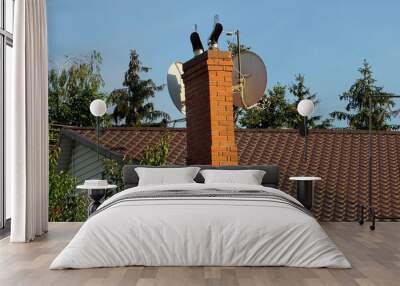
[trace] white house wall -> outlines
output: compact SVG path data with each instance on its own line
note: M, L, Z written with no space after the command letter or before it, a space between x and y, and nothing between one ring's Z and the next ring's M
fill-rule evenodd
M69 165L68 172L73 176L77 178L79 183L81 183L85 180L90 179L101 179L103 170L102 161L104 157L100 155L100 160L98 160L96 152L89 148L80 144L75 144L72 150L71 160Z

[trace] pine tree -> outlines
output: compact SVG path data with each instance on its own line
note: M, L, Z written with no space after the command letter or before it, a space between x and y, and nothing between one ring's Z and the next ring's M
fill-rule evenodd
M376 81L373 76L372 68L365 59L362 67L358 69L361 75L350 88L339 96L340 100L348 102L345 108L345 111L335 111L330 114L332 118L339 120L347 120L349 128L360 129L369 129L369 100L371 96L372 108L372 130L383 130L398 129L399 125L391 125L388 123L394 115L398 114L398 110L393 110L395 104L393 100L387 97L394 95L391 93L385 92L383 87L376 86Z
M158 86L150 79L145 80L141 79L140 74L141 72L147 73L150 69L141 65L143 64L139 60L139 56L135 50L131 50L129 66L128 70L125 74L123 85L125 87L113 90L108 98L108 102L115 106L111 116L116 124L124 123L124 125L131 126L137 126L153 124L160 119L159 124L163 124L170 119L169 115L162 111L156 110L153 103L149 101L157 92L162 90L164 86Z
M309 88L305 86L305 80L304 75L299 74L295 76L295 82L290 85L288 89L295 99L294 103L291 103L288 109L287 115L288 127L293 128L297 128L302 125L304 118L299 114L297 110L297 106L301 100L306 99L312 100L316 108L319 103L316 93L312 93ZM321 122L321 116L317 115L315 116L311 116L308 120L309 127L314 128L326 129L330 127L331 123L330 119L326 119Z

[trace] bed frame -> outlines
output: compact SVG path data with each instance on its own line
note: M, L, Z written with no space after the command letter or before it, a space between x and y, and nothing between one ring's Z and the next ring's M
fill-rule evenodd
M204 169L209 169L232 170L250 170L248 169L257 170L262 170L267 171L263 178L262 183L263 186L268 187L278 188L279 182L279 167L275 165L269 165L247 166L224 166L218 167L207 165L193 165ZM134 168L141 167L145 167L154 168L155 166L124 165L123 170L123 177L124 189L135 187L138 185L139 178ZM197 183L204 183L204 178L200 173L194 178ZM172 165L170 166L163 166L160 168L177 168L185 166Z

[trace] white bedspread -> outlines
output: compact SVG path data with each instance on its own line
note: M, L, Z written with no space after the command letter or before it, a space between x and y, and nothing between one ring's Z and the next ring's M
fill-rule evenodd
M119 198L131 192L151 190L201 190L207 188L214 188L232 190L248 189L265 190L285 194L278 190L259 186L208 184L186 184L184 185L174 185L138 187L126 190L115 195L103 203L101 207L110 206L88 219L68 245L51 264L50 269L104 267L135 265L156 266L245 266L282 266L350 268L350 264L314 218L289 205L257 199L216 198L154 199L135 201L124 201L113 205L108 205ZM292 197L284 195L294 201Z

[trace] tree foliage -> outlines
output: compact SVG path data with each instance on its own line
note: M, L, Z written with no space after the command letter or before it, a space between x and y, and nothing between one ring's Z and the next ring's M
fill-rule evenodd
M103 165L103 172L102 174L104 179L107 179L109 183L111 183L117 186L116 192L121 192L124 188L122 173L123 166L133 163L131 159L127 158L124 158L121 162L115 161L117 160L108 159L104 159L102 163Z
M290 104L288 114L288 126L291 128L297 128L302 125L304 118L297 112L297 107L300 101L304 99L308 99L313 101L315 107L317 107L319 103L316 93L312 93L309 87L305 86L305 79L303 74L299 74L295 76L295 82L289 85L288 89L290 93L291 93L295 100ZM328 119L326 119L321 122L321 115L316 115L308 118L308 124L310 128L327 128L331 126L331 121Z
M142 80L139 73L147 73L150 69L143 66L139 59L139 56L135 50L131 50L130 55L130 60L128 70L125 74L122 88L116 89L112 91L108 99L109 103L115 106L115 107L111 115L115 123L118 124L122 123L128 126L140 126L156 122L158 120L165 121L170 120L169 114L155 109L154 104L148 100L154 97L157 92L162 90L164 86L158 86L150 79Z
M249 128L278 128L287 127L288 121L287 115L290 109L290 105L286 100L285 96L286 92L286 87L282 85L277 84L265 94L257 105L257 106L251 109L245 110L242 111L242 115L239 120L241 126Z
M80 58L68 58L60 70L54 68L49 71L49 84L48 88L49 98L49 122L52 124L57 124L75 126L94 126L96 118L90 112L89 105L95 99L100 98L104 99L105 95L101 91L104 84L100 71L100 66L102 59L100 53L93 51L90 55ZM107 116L102 119L107 121Z
M305 86L303 75L299 74L295 76L295 82L291 84L288 88L286 86L279 84L276 85L266 93L255 107L250 109L246 109L238 107L234 107L234 120L237 125L248 128L297 128L302 125L303 118L297 111L297 106L300 101L304 99L309 99L313 101L316 106L319 102L316 98L316 93L311 93L310 88ZM321 122L321 116L313 116L308 119L310 128L327 128L331 127L331 119L326 119ZM228 41L228 49L232 54L233 56L237 55L238 48L236 43ZM289 102L286 97L286 91L288 90L296 100L293 102ZM240 44L240 52L246 51L251 49L252 47Z
M77 183L76 179L64 171L58 171L57 168L59 149L54 148L50 150L49 157L49 220L58 222L67 221L83 221L86 219L87 209L87 198L83 195L77 195L75 192L76 183Z
M167 159L169 151L170 143L170 137L167 135L162 137L158 143L152 145L147 147L141 159L139 164L142 165L161 166L167 164ZM122 173L123 166L130 164L134 162L131 158L125 158L120 162L115 160L107 159L103 160L103 177L113 184L117 185L117 192L122 191L124 188Z
M370 96L372 103L372 129L377 130L399 129L399 125L391 125L388 123L394 115L398 114L398 110L393 110L395 104L393 100L387 97L394 95L391 93L385 92L384 88L376 85L376 81L373 76L372 68L366 60L364 60L362 67L358 69L361 75L350 88L339 96L340 101L348 101L344 111L335 111L330 114L332 118L340 120L346 120L350 128L359 129L369 129L369 115L370 111L369 106L369 102Z
M238 54L238 50L237 47L238 47L236 43L231 41L227 41L228 46L228 50L231 52L232 56L236 56ZM240 44L240 51L243 52L251 49L251 47L243 44Z
M241 126L248 128L298 128L302 126L303 118L297 111L297 106L300 101L304 99L308 99L313 100L314 104L317 105L318 101L315 94L310 92L310 88L306 87L304 83L304 76L300 75L296 75L294 83L287 87L278 83L269 90L267 92L256 106L250 109L243 109L240 111L239 122ZM321 121L321 116L312 116L309 120L309 127L314 128L329 128L332 122L328 119ZM287 90L291 93L295 100L290 102L287 98Z
M167 160L169 152L170 144L170 138L168 134L162 137L158 143L151 145L146 148L145 149L142 159L140 160L140 164L143 165L162 166L167 164Z

